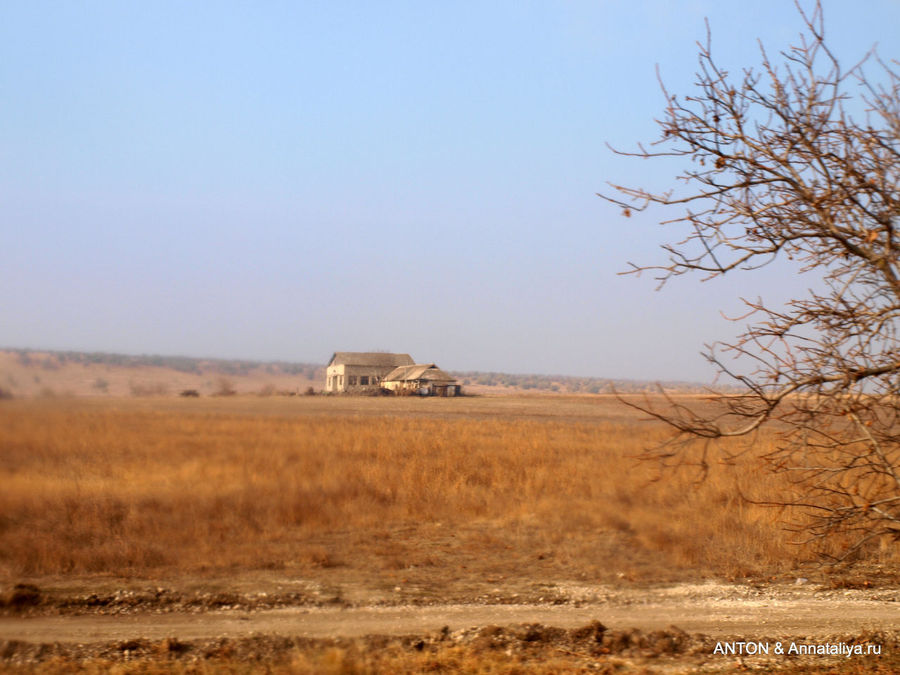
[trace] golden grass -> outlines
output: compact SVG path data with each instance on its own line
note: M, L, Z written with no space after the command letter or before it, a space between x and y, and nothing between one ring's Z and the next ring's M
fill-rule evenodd
M758 460L748 459L731 468L714 464L705 483L686 471L653 483L658 468L630 458L665 435L661 427L637 423L617 409L576 420L555 416L552 399L541 405L541 416L477 414L478 402L444 401L410 414L414 402L360 400L360 415L349 401L316 399L269 403L265 400L201 401L107 401L19 400L0 403L0 576L96 573L151 575L163 572L307 566L403 566L403 550L369 544L365 554L381 560L354 561L361 535L407 527L413 538L435 526L469 536L470 552L494 555L517 546L557 553L557 565L574 576L588 568L589 543L613 536L658 555L661 562L724 575L769 574L792 566L801 554L776 524L777 512L741 503L735 486L755 487L757 496L777 496L786 486L763 474ZM442 551L435 550L422 556L425 564L443 565ZM322 536L337 533L346 540L336 551ZM470 530L477 523L490 524L491 530Z

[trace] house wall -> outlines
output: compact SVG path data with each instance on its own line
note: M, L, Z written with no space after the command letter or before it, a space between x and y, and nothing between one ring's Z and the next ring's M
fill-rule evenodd
M363 366L348 364L339 364L326 368L326 392L361 392L370 391L380 388L382 378L395 368L391 367ZM363 378L367 379L367 383L363 384Z
M382 386L386 389L388 389L396 394L402 394L407 395L420 393L421 383L418 381L390 381L388 382L384 382Z
M422 380L412 380L410 381L394 381L384 382L381 386L397 393L401 393L414 392L421 395L438 396L455 396L460 394L461 388L460 384L440 381Z
M342 391L344 386L343 382L344 368L345 367L342 363L337 365L331 365L326 368L326 392L333 392Z

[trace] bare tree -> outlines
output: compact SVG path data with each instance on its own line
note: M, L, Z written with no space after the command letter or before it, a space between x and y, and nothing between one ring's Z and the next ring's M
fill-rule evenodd
M887 64L873 51L845 71L826 43L821 5L807 11L797 5L805 26L798 43L772 59L760 44L761 65L734 75L719 68L712 55L709 35L700 47L696 91L681 99L662 87L667 101L658 142L621 154L645 158L683 158L687 166L679 175L676 189L663 193L615 185L613 195L600 195L623 208L626 216L656 204L678 211L664 223L684 229L681 240L663 247L669 260L659 266L632 266L632 272L655 271L661 286L674 277L695 272L707 279L742 270L762 274L767 264L783 259L811 277L809 293L778 306L747 299L743 330L732 342L708 345L706 355L716 368L743 388L743 394L715 393L713 406L699 407L670 399L664 409L643 404L642 409L666 421L677 432L670 443L649 453L666 462L685 461L685 439L717 440L732 437L751 437L766 428L778 439L766 457L770 471L787 474L795 488L777 503L800 508L805 542L828 544L838 559L849 560L876 537L900 537L900 258L900 83L896 61Z

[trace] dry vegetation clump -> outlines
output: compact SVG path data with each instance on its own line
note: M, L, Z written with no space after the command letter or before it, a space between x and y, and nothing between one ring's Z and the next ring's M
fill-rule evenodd
M318 674L458 672L500 675L578 673L656 673L731 672L735 669L775 673L895 673L900 661L896 633L871 633L839 639L848 643L858 641L881 644L884 656L854 659L842 657L822 658L748 657L737 663L731 658L710 657L717 639L700 634L690 635L675 628L648 632L635 629L610 631L597 621L580 628L564 629L539 624L491 625L394 637L372 635L361 638L311 638L276 636L182 640L171 638L160 640L134 639L92 644L39 644L0 640L0 662L9 673L85 672L145 673L301 673Z
M137 397L160 396L164 396L168 394L169 388L167 384L160 382L137 382L133 381L129 383L129 388L131 395Z
M410 540L426 532L442 532L440 546L431 541L417 563L437 566L454 554L510 560L517 550L537 560L549 559L570 578L600 578L620 570L591 557L594 543L613 540L660 554L674 566L730 576L776 573L794 564L799 554L776 525L777 512L741 502L738 489L772 496L787 488L773 476L760 486L760 465L750 457L731 467L713 465L705 483L687 472L654 482L656 467L630 459L666 431L626 420L585 423L550 420L315 414L256 415L242 412L240 399L222 411L212 400L182 409L160 403L120 400L116 405L55 400L7 401L0 408L3 450L0 460L0 576L82 573L151 574L168 568L185 571L354 565L399 569L409 564L407 541L388 541L385 531L406 531ZM337 533L347 542L344 551L333 551L325 536Z
M504 674L541 673L618 672L624 665L623 652L639 657L659 659L660 653L652 646L669 636L663 634L644 634L639 631L617 632L620 643L596 641L592 633L585 640L575 636L580 631L536 626L486 626L460 631L398 637L372 636L360 639L313 639L267 636L254 638L183 641L172 638L164 640L130 640L114 643L79 646L61 644L39 645L0 642L0 655L8 662L9 672L26 673L58 672L183 673L206 672L251 673L262 669L271 673L305 673L314 674L455 672ZM684 641L684 648L664 653L668 655L705 648L702 642L672 632L676 639Z
M216 396L233 396L238 394L232 379L228 377L220 376L222 377L217 378L215 391L213 395Z

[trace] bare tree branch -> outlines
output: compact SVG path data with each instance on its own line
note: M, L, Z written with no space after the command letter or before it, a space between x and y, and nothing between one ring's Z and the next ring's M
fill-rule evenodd
M662 134L654 143L615 153L645 159L681 157L687 164L676 178L676 188L662 192L610 183L612 193L599 195L629 213L658 207L670 212L662 223L685 231L679 240L663 246L668 261L655 265L630 264L629 273L654 272L661 287L676 277L698 273L705 280L737 273L758 273L775 260L784 260L812 278L808 293L777 307L759 300L744 300L746 327L731 341L708 346L705 358L745 393L713 393L703 405L690 405L663 394L662 404L625 402L668 424L675 433L667 444L644 454L668 465L687 462L686 443L701 438L708 447L723 439L752 436L767 428L777 437L776 448L764 456L770 471L787 476L796 490L774 505L803 513L795 526L809 543L848 541L838 558L850 559L878 536L900 537L900 249L900 80L896 61L883 61L873 49L846 71L826 43L822 7L818 1L808 10L796 2L804 28L797 43L772 58L760 44L760 66L733 75L718 67L712 55L710 27L699 49L695 91L679 98L659 82L667 106L658 122ZM719 448L722 460L734 456Z

